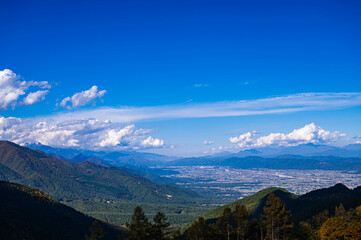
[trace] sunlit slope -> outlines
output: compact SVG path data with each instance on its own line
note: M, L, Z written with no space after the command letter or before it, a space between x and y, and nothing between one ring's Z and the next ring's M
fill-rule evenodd
M134 202L175 203L192 202L199 197L195 192L172 185L156 184L143 177L137 175L120 168L97 165L89 162L81 162L77 163L58 159L39 151L19 146L11 142L4 141L0 141L0 180L13 181L25 185L37 188L44 191L59 200L76 199L89 199L93 198L130 200Z

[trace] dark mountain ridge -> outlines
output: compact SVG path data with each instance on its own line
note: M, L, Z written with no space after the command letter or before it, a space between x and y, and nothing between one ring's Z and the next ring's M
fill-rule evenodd
M51 240L76 239L84 239L86 234L89 234L88 230L95 219L73 209L60 203L46 194L36 189L24 186L19 184L0 181L0 222L1 226L0 231L0 239L5 239L9 240L22 239L34 240L43 239ZM105 239L115 239L122 234L121 229L103 222L99 221L101 228L106 232Z

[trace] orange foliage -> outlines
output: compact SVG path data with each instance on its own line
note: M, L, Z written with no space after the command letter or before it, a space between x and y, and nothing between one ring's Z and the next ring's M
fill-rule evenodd
M350 223L347 229L345 237L345 240L361 240L361 221L355 221Z
M322 225L320 230L321 240L343 240L345 239L345 235L347 231L347 225L342 218L338 217L332 217L334 218L330 218Z

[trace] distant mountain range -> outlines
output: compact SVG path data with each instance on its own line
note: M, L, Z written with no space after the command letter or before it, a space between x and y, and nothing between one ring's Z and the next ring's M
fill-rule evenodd
M212 155L205 156L204 158L212 158L216 157L219 158L244 157L252 156L267 157L267 158L280 156L281 155L291 155L314 156L326 156L349 157L361 157L361 144L353 144L347 145L343 147L338 147L327 145L317 145L310 143L308 144L302 144L297 146L281 147L266 147L254 149L243 150L237 153L223 152Z
M85 235L89 235L89 228L95 219L73 209L60 203L46 194L36 189L28 187L18 184L0 181L0 239L15 240L19 239L36 240L43 240L85 239ZM121 228L99 221L101 227L106 234L104 239L117 239L122 235Z
M220 158L187 158L178 160L168 163L171 166L227 166L235 168L240 168L244 169L255 168L282 169L315 170L313 169L324 170L345 170L357 172L361 172L361 158L349 158L330 156L314 156L284 155L272 158L268 158L255 156L242 157Z
M296 222L303 221L309 219L318 213L327 209L330 213L334 213L335 207L340 205L341 202L346 209L357 207L357 206L361 205L361 186L358 187L352 190L341 184L337 184L329 188L315 190L302 195L298 195L291 193L284 189L273 187L262 190L252 195L209 211L203 215L205 219L209 219L209 221L213 221L220 216L224 208L229 207L233 210L237 204L241 204L245 205L251 214L251 217L255 217L258 218L262 214L267 198L270 193L274 193L278 197L286 204L288 209L292 211L293 219Z
M310 169L330 169L349 170L351 169L360 170L361 144L353 144L342 147L338 147L326 145L305 144L296 146L271 148L271 147L243 150L237 153L223 152L200 157L180 158L170 157L154 154L123 151L113 152L108 152L70 149L54 148L38 144L27 144L29 148L41 150L55 157L75 162L88 161L102 165L106 165L119 166L138 171L138 174L148 178L162 183L162 179L157 179L156 175L167 175L160 169L154 170L154 166L160 167L174 165L204 165L227 166L243 168L251 168Z
M37 188L44 191L57 199L88 199L93 198L130 200L134 202L145 202L164 203L193 201L200 197L195 192L180 188L174 185L157 184L152 182L145 178L120 168L95 164L88 161L72 162L56 158L38 150L34 150L6 141L0 141L0 180L11 181Z
M176 157L171 157L157 154L132 151L112 151L108 152L102 151L95 151L79 149L65 148L55 148L37 143L36 144L32 143L33 144L25 144L24 146L35 150L39 150L56 157L66 159L70 161L79 162L83 156L83 160L89 160L89 158L93 158L97 159L96 162L100 159L109 165L120 166L125 166L129 165L136 166L153 166L177 159Z
M164 164L170 166L227 166L237 168L258 168L281 169L295 169L304 170L308 169L333 170L345 170L361 172L361 144L355 144L346 146L342 148L320 145L307 144L292 147L270 148L264 148L241 151L238 153L232 153L224 152L216 156L210 155L202 157L198 157L178 159Z

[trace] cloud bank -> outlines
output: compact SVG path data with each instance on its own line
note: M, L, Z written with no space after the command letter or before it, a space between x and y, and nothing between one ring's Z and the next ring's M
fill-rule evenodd
M22 96L26 95L27 90L31 87L35 87L43 89L47 89L52 88L47 81L43 81L39 82L35 81L20 81L20 76L16 74L12 71L8 69L3 69L5 70L0 71L0 110L7 110L9 106L15 107L17 105L31 105L44 99L46 94L48 93L48 90L38 91L34 92L30 92L23 100L24 101L19 101Z
M253 100L231 101L225 101L221 102L196 104L197 103L189 103L181 105L171 105L147 107L108 107L91 110L81 110L68 112L50 116L52 118L64 120L67 119L80 119L92 117L103 121L108 120L120 123L130 123L138 121L149 120L177 119L182 118L195 118L218 117L243 116L253 115L276 114L320 110L339 109L361 105L361 93L356 92L354 93L302 93L279 97L268 98Z
M63 107L68 109L72 109L87 105L88 104L93 103L97 98L101 98L106 92L106 90L102 90L100 91L98 90L98 86L94 85L88 90L82 91L78 93L76 93L71 97L67 97L62 100L59 105Z
M316 126L313 122L299 129L294 129L291 133L287 134L279 133L272 133L266 136L258 137L257 131L248 132L244 133L237 137L233 137L229 138L229 141L238 145L239 148L245 149L272 146L278 147L283 146L294 146L311 143L316 144L329 144L337 141L346 136L346 134L336 131L332 132L325 130L318 126Z
M40 144L56 147L78 147L86 149L107 149L118 150L146 148L158 148L166 146L162 139L155 139L148 135L153 131L149 129L136 128L133 124L123 127L114 126L110 121L102 121L93 119L73 120L58 122L50 120L49 121L35 122L30 120L11 117L8 118L0 117L0 139L6 139L19 144L32 143L42 143Z

